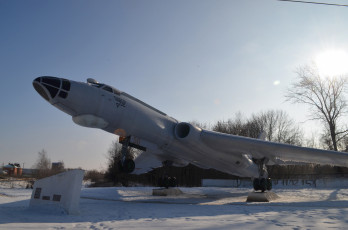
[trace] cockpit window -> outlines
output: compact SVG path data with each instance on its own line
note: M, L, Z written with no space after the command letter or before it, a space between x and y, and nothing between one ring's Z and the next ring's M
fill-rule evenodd
M88 84L95 87L100 88L104 90L117 95L121 95L122 92L121 91L110 86L102 83L98 83L88 82Z
M89 85L99 88L103 85L102 84L96 83L88 83Z
M57 94L59 90L59 89L53 87L48 85L46 85L46 87L48 90L52 98L54 98Z
M69 91L70 89L70 81L63 79L62 83L62 87L64 90Z
M118 89L113 88L113 93L117 95L121 95L121 91L117 90Z
M109 92L113 93L113 92L112 88L108 86L103 86L105 87L101 88Z
M57 88L60 88L60 79L51 77L43 77L42 80L42 82L47 84L50 85L51 85Z

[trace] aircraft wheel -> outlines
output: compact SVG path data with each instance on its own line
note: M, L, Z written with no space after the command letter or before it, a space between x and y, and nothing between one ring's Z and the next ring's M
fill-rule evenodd
M272 180L269 178L267 178L266 183L266 187L268 191L272 190Z
M159 178L158 182L158 186L161 187L163 187L168 188L169 186L169 177L166 176L164 177Z
M171 177L167 178L169 179L169 186L172 187L176 187L177 185L177 181L176 177Z
M263 193L266 189L267 191L267 180L265 178L261 178L260 183L260 189Z
M258 178L255 178L253 182L253 186L255 191L257 191L261 190L263 192L267 190L270 190L272 187L271 181L270 179L260 178L262 179Z
M164 187L168 189L170 186L170 181L169 177L165 177L164 180Z
M166 176L164 177L159 179L159 181L158 185L161 187L169 188L170 187L176 187L177 185L177 181L176 177L170 177Z
M126 160L125 160L122 167L122 171L126 173L130 173L134 171L135 167L135 162L133 160L129 159L128 159Z
M260 179L259 178L255 178L253 181L253 187L255 191L261 190L260 189Z

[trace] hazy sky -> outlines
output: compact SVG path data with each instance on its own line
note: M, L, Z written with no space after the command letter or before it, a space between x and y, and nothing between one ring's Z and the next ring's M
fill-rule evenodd
M273 0L184 0L111 1L65 0L54 1L45 0L0 0L0 147L0 164L11 162L25 163L25 167L31 167L37 158L37 152L44 148L52 161L64 161L67 167L81 167L87 169L106 168L106 153L116 136L100 130L81 127L73 123L70 117L52 106L39 96L32 86L33 79L39 76L48 75L83 81L90 77L111 85L140 99L181 121L197 121L210 123L230 118L239 111L246 115L272 109L284 109L295 121L302 122L308 119L308 110L303 106L292 105L284 100L285 90L296 77L295 70L301 65L309 63L319 54L328 50L338 50L348 53L348 8L284 2ZM313 132L313 124L307 122L300 125L308 132Z

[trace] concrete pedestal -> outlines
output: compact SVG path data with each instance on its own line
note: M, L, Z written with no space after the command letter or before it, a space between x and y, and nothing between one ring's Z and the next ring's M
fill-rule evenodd
M84 172L83 170L71 170L66 172L65 172L49 177L38 180L34 183L34 186L29 206L32 208L56 210L62 209L69 214L79 214L79 204L81 188Z
M178 188L172 188L164 189L166 188L162 188L158 189L153 189L153 191L152 195L155 196L175 196L183 194L183 192Z
M279 196L273 192L269 191L265 191L267 192L249 192L246 203L247 202L269 202L271 201L279 198Z

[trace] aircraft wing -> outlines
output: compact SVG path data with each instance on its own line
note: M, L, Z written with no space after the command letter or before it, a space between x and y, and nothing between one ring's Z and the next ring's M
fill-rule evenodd
M159 149L157 154L153 154L149 152L141 154L139 158L135 160L137 165L142 162L147 162L147 171L160 166L159 162L166 160L170 160L174 162L181 162L190 163L203 168L212 168L238 176L255 177L259 176L259 169L254 160L268 159L263 164L277 163L279 160L286 161L325 164L348 167L348 153L339 152L309 148L295 146L287 144L278 143L227 134L205 130L184 122L176 124L174 131L175 141L166 147ZM144 171L146 167L142 167Z
M179 167L183 167L187 165L189 162L185 161L184 160L175 158L170 155L166 154L162 152L161 153L157 152L144 152L142 153L136 157L135 162L136 167L133 173L134 174L142 174L150 171L156 168L163 166L163 161L167 161L171 162L171 165Z
M259 159L265 157L274 162L278 159L282 160L299 162L303 162L334 165L339 166L348 166L348 153L301 147L285 144L266 141L250 138L226 134L206 130L202 130L201 133L200 138L203 144L216 151L226 152L231 151L250 155L254 158Z
M156 156L156 155L143 152L135 159L135 164L136 166L133 172L133 174L142 174L152 170L152 169L157 168L162 166L162 162L161 159Z

